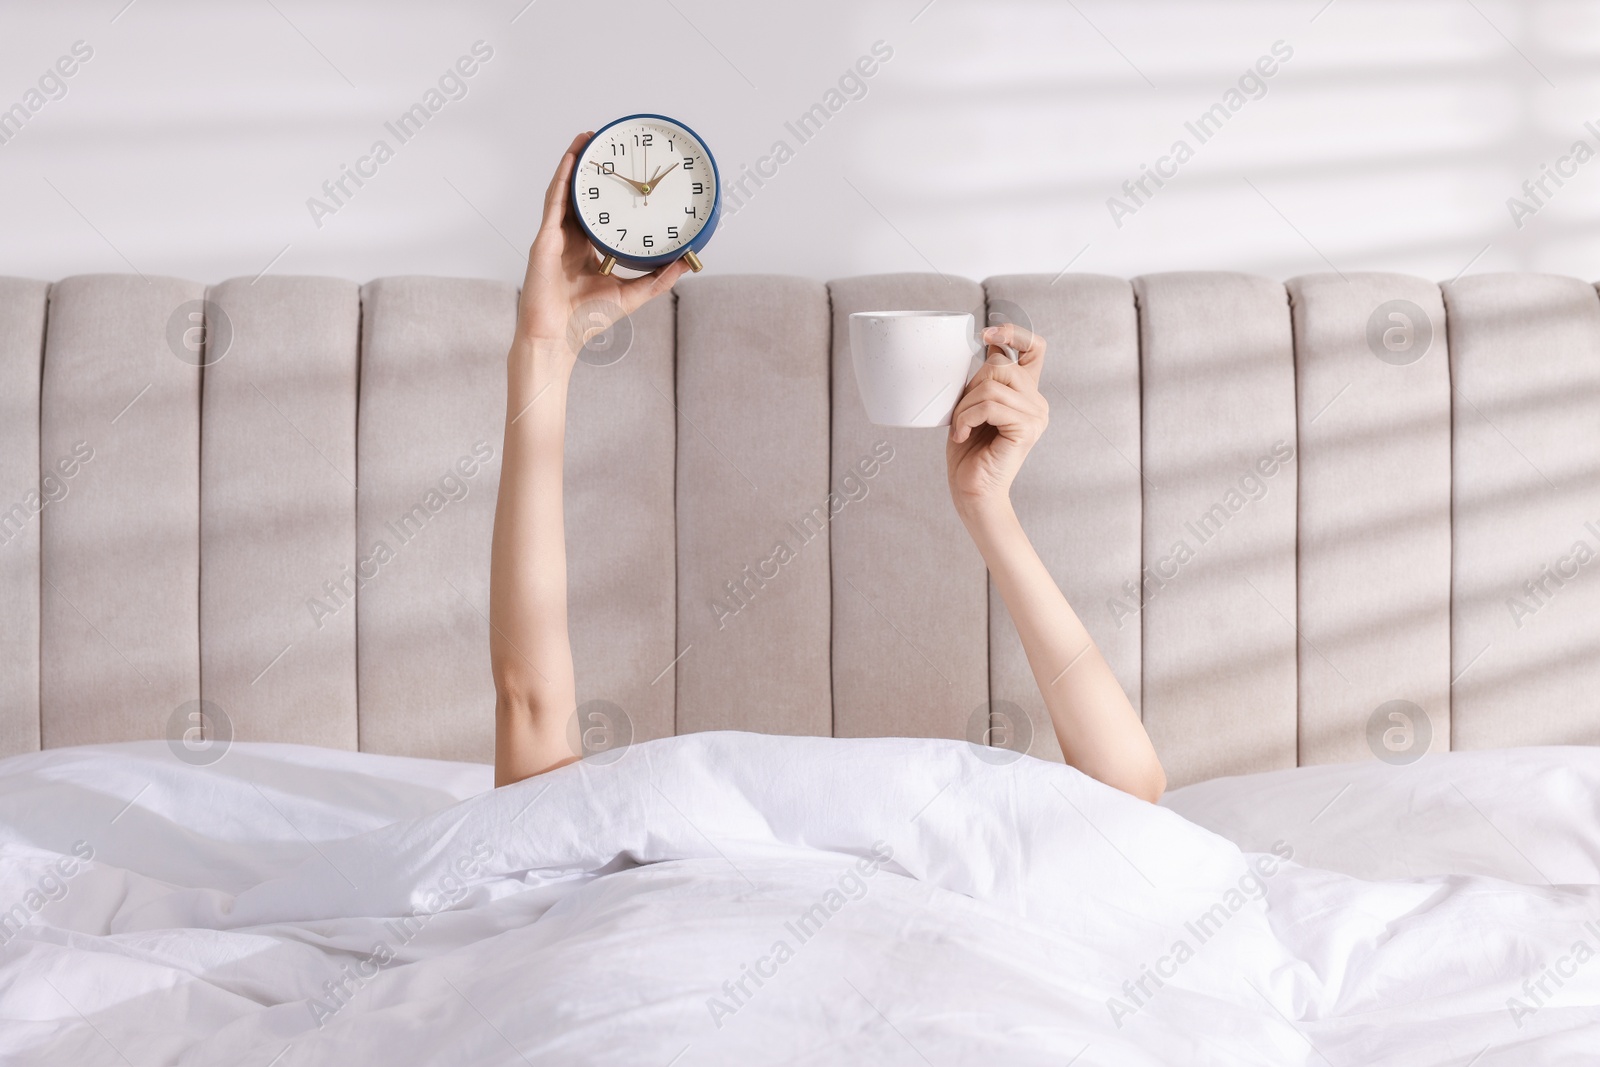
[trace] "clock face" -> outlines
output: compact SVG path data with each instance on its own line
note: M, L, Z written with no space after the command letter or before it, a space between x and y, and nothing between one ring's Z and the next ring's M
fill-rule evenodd
M597 243L613 254L626 259L647 260L675 253L688 245L709 221L717 201L716 172L709 153L691 132L670 120L658 117L628 118L599 131L581 153L573 177L573 195L580 216Z

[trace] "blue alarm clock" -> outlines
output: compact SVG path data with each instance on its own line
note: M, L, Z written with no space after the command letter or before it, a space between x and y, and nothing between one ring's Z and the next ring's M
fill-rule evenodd
M696 253L708 243L719 221L721 206L719 174L714 158L698 135L682 123L661 115L637 114L617 119L598 130L580 152L571 185L573 207L582 229L603 257L600 273L608 275L616 264L646 272L682 257L697 273L703 266Z

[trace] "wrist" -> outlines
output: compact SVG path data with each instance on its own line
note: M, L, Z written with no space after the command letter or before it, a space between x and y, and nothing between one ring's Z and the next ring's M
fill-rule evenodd
M577 359L564 343L544 338L519 338L512 345L507 358L507 400L509 417L516 417L528 411L528 406L538 399L542 406L565 406L568 386Z
M526 380L537 378L541 386L555 376L569 377L576 363L576 355L564 341L542 337L519 337L514 340L507 357L509 374L514 382L519 378Z
M547 347L565 344L565 331L558 332L549 324L530 326L519 317L514 333L513 347Z
M956 498L955 505L958 515L971 536L981 544L990 535L1020 524L1008 494Z
M514 346L548 346L564 342L571 326L569 301L565 295L549 291L543 285L532 288L525 287L520 295L514 333Z

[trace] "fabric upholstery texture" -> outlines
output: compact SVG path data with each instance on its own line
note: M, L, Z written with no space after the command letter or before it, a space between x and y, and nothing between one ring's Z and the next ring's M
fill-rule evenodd
M1536 274L1467 277L1443 287L1450 329L1453 436L1452 748L1485 748L1515 745L1600 742L1600 718L1590 702L1600 689L1600 657L1595 654L1596 621L1600 619L1600 581L1592 580L1600 565L1585 561L1600 553L1600 356L1600 301L1593 287L1577 280Z
M830 325L826 290L821 284L792 277L687 278L677 289L677 493L676 510L678 597L676 668L677 733L728 728L777 733L830 735L833 729L829 645L831 628L830 555L826 525L829 476L828 438Z
M902 309L963 311L985 316L983 290L972 281L929 275L884 275L837 280L828 285L832 304L832 470L837 512L830 525L833 556L833 723L835 736L966 736L973 717L988 720L987 581L984 565L950 506L946 477L944 432L879 427L868 422L857 389L848 340L849 314L860 311ZM851 493L845 478L857 477L866 491ZM876 474L864 477L876 462Z
M1147 276L1133 282L1140 306L1144 449L1143 719L1174 783L1294 765L1297 751L1295 382L1289 308L1282 284L1233 273L1177 273Z
M1584 580L1600 559L1600 295L1585 281L1536 275L1479 275L1443 285L1390 274L1310 275L1282 283L1236 274L1180 273L1142 277L888 275L819 282L772 276L695 277L588 347L572 378L566 459L571 625L580 701L639 739L718 728L796 734L949 736L1012 746L1025 716L1034 756L1061 757L1015 630L947 500L943 433L873 427L859 404L847 335L851 311L927 307L1032 325L1051 345L1043 382L1052 424L1015 486L1015 503L1037 547L1144 717L1174 786L1221 774L1375 757L1372 725L1392 700L1424 710L1435 749L1600 742L1600 718L1584 702L1600 681L1600 584ZM237 737L481 761L492 753L494 695L487 651L488 557L505 417L504 359L516 318L514 288L464 278L238 279L213 287L164 277L80 276L52 284L0 278L0 596L0 751L166 736L202 696L227 713Z
M356 427L360 298L355 283L330 279L265 277L227 281L207 294L219 319L208 327L201 410L200 643L202 698L226 712L238 739L287 741L351 749L357 747L356 586L360 579L348 559L356 538Z
M43 747L165 736L172 714L199 697L199 430L201 371L197 365L193 314L205 296L204 285L174 279L102 274L65 279L51 287L40 405L40 468L81 456L67 494L41 511L40 734Z
M360 747L367 751L457 759L481 759L492 752L494 693L488 658L488 580L489 550L505 412L505 357L515 325L516 291L509 285L480 281L407 277L381 279L363 287L358 433L357 522L351 564L369 576L356 595Z
M1294 313L1299 442L1299 763L1349 762L1369 756L1365 724L1377 708L1395 699L1421 708L1431 724L1430 751L1450 748L1450 386L1443 306L1437 285L1414 278L1383 274L1349 275L1320 274L1293 279L1288 286ZM1369 342L1369 321L1382 308L1372 334L1383 359Z
M0 280L0 605L4 606L6 621L0 628L0 721L0 754L36 750L40 745L39 662L40 617L39 516L50 498L70 487L54 469L48 494L41 482L42 471L39 446L40 380L48 283L8 278Z
M586 728L628 729L637 741L670 736L676 731L673 674L665 672L683 646L676 642L677 591L674 495L678 417L674 397L675 314L672 299L660 299L632 315L632 347L620 361L603 365L580 360L570 388L564 494L570 604L570 627L579 702ZM483 561L471 574L487 605L489 530L487 521L482 533ZM504 344L499 345L491 394L504 400ZM485 517L492 520L494 482L489 482L484 495ZM596 721L588 704L604 700L597 708L606 717ZM484 713L476 708L469 713L480 723Z

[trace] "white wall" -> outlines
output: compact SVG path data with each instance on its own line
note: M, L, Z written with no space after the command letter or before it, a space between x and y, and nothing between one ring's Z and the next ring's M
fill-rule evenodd
M0 3L0 108L11 105L80 39L94 55L0 152L0 273L46 277L127 269L207 280L271 271L366 278L412 272L518 278L549 170L572 134L634 110L662 111L699 129L727 173L756 162L781 137L797 152L715 237L704 256L710 270L830 275L930 269L977 278L993 273L1071 269L1124 275L1179 268L1239 269L1279 277L1307 271L1385 269L1444 279L1469 270L1529 269L1600 278L1600 160L1586 165L1518 229L1506 201L1579 138L1600 150L1600 84L1600 5L1549 0L1273 0L1182 2L852 0L777 5L727 0L507 0L430 4L151 0L40 4ZM480 39L495 53L453 101L319 229L305 204ZM1184 128L1280 39L1294 55L1150 201L1115 226L1106 201L1187 133ZM799 146L783 125L817 101L879 39L895 54L813 141Z

